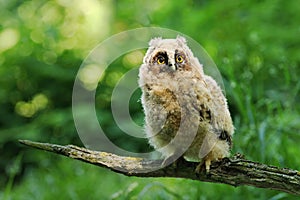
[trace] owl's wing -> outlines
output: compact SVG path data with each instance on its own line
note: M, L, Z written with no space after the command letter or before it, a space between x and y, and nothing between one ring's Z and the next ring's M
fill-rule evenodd
M199 104L201 105L196 109L199 111L200 118L200 121L205 121L210 123L212 120L211 110L203 104Z
M213 132L217 135L220 140L226 140L229 145L232 146L232 137L233 129L232 122L229 111L227 105L226 99L223 94L220 88L214 80L210 76L205 76L203 81L203 85L199 89L199 95L197 95L197 109L199 113L200 117L200 122L205 122L210 124Z

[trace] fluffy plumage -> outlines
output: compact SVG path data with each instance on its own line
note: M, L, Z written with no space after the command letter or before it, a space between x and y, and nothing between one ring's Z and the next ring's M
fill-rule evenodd
M185 38L179 36L175 39L170 39L154 38L149 43L149 48L145 56L139 72L139 85L142 90L142 102L145 114L145 127L146 133L149 139L149 143L165 157L167 161L172 161L183 155L186 160L193 161L198 161L202 160L205 164L207 172L209 170L211 161L219 160L229 155L229 152L232 145L232 137L234 129L228 108L226 99L221 90L213 78L204 74L202 66L187 45Z

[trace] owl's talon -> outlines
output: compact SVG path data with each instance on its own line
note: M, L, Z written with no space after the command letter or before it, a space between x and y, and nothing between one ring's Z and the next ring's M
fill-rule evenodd
M201 170L202 172L203 167L203 163L199 163L196 168L195 171L196 174L200 174Z
M209 173L210 169L211 161L212 160L208 159L204 161L201 161L197 166L195 170L195 173L199 174L204 171L207 173Z
M245 155L242 154L238 152L232 157L235 159L245 159Z
M205 160L205 168L207 173L209 173L210 169L211 161L212 160L209 159Z

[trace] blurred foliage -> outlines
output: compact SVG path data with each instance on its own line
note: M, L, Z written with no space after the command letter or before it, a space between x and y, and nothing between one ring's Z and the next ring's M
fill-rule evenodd
M91 49L110 35L133 28L148 26L157 26L173 29L188 35L195 39L206 49L218 66L224 79L228 100L236 129L233 152L242 152L247 158L278 166L299 169L300 112L300 78L300 37L300 9L298 0L236 1L232 0L198 1L158 1L60 0L51 1L41 0L22 1L12 0L0 0L0 150L1 154L0 167L0 199L82 199L87 197L91 199L207 199L238 199L242 196L248 199L296 199L296 197L282 193L248 187L233 188L229 186L204 183L179 179L153 179L129 178L92 166L23 147L18 144L17 139L27 139L64 144L71 143L81 145L72 119L71 104L73 82L80 65ZM96 96L97 109L101 110L99 121L114 142L123 148L141 152L149 148L145 141L139 141L125 135L115 126L110 109L110 97L113 87L121 76L137 64L130 62L130 55L125 55L115 61L105 73ZM140 94L138 90L130 103L131 116L140 125L143 120L141 105L137 100Z

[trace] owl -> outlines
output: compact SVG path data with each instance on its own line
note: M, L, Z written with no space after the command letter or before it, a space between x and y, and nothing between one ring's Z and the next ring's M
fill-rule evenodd
M200 162L197 168L200 169L203 165L208 173L212 161L216 161L228 156L232 145L232 136L234 132L234 128L226 100L221 89L213 78L204 73L203 67L187 45L185 38L178 35L176 39L170 39L154 38L149 43L149 47L143 60L143 64L139 67L139 86L142 91L142 95L141 100L145 115L145 131L150 144L155 149L162 154L165 164L169 164L178 158L183 156L184 160L195 162Z

